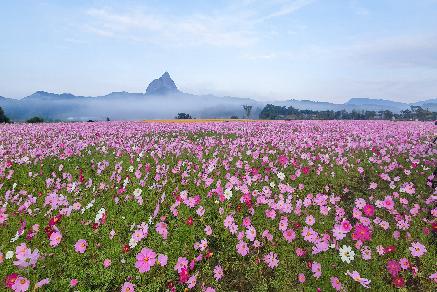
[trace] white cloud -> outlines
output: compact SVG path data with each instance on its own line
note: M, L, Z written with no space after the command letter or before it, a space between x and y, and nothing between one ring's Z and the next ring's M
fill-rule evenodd
M224 47L248 47L258 42L262 37L258 26L264 22L276 17L288 15L295 12L313 2L315 0L296 0L292 1L276 0L269 2L257 0L244 0L237 2L231 2L231 5L222 8L218 11L200 13L184 16L165 14L145 8L138 8L127 10L117 10L109 8L93 8L86 11L89 20L82 26L85 30L99 36L132 40L158 44L165 43L166 45L181 46L206 45Z
M153 43L164 43L168 45L180 46L201 45L243 47L248 46L256 42L257 38L253 30L249 29L244 22L229 16L209 15L195 15L185 18L176 18L174 17L148 13L144 11L133 11L117 12L113 10L104 8L100 9L91 9L86 12L91 18L91 23L88 23L85 29L100 36L129 39Z
M314 0L296 0L294 1L285 1L277 10L263 18L265 19L265 20L276 17L285 16L293 13L305 7L314 2Z

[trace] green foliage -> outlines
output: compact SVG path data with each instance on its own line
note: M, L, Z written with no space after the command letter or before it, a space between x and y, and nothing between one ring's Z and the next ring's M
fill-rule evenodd
M376 119L383 120L390 120L394 119L399 120L410 120L431 121L437 119L437 112L433 112L426 110L419 106L411 106L411 110L404 110L399 114L395 114L389 110L379 111L362 111L352 110L350 113L345 110L338 111L328 110L321 111L307 110L299 110L292 107L278 106L270 104L267 104L259 114L260 119L274 120L287 119L285 120L296 119L305 119L328 120L372 120Z
M33 117L27 120L26 123L43 123L44 121L44 119L40 117L36 116L34 117Z
M10 120L6 115L3 110L1 106L0 109L0 123L10 123Z
M177 119L192 119L191 115L190 114L182 113L178 113L178 115L174 118Z

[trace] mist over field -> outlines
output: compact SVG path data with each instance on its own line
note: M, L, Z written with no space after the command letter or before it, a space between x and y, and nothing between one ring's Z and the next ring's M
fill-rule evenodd
M411 104L380 99L356 98L342 104L338 104L327 102L317 102L309 100L294 100L294 99L263 102L248 98L230 97L222 97L211 95L197 95L181 92L167 71L161 77L153 80L148 86L145 93L114 92L103 96L94 97L76 96L68 93L60 94L49 93L44 91L38 91L31 95L18 100L5 98L0 98L0 104L13 120L20 121L36 116L40 116L49 120L75 121L98 120L104 120L108 118L116 120L166 119L173 118L180 112L188 113L195 118L217 118L244 117L243 104L252 106L251 118L256 118L267 103L304 110L327 111L339 111L343 110L350 111L380 111L389 110L397 113L408 108L412 105L424 106L432 111L437 111L437 99L432 99Z

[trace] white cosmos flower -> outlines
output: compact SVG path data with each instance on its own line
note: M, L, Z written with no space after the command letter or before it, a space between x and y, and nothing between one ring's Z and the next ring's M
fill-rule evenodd
M6 251L5 257L6 259L10 259L14 256L14 252L12 251L8 251L7 253Z
M339 250L339 254L341 258L342 261L348 263L348 264L353 260L354 260L355 253L350 246L343 245Z
M277 176L281 181L285 179L285 174L281 172L279 172L278 171Z
M104 208L101 208L98 212L95 218L95 223L98 223L102 218L105 213L106 212Z
M142 192L142 190L138 188L136 190L135 188L133 195L135 196L133 197L137 197L141 196Z
M129 241L129 247L132 249L136 247L138 243L135 239L131 237Z
M232 198L233 194L231 190L230 189L226 189L224 192L224 197L228 200Z
M273 188L277 185L272 181L270 184L270 187Z
M127 188L126 187L129 182L129 179L126 177L123 183L123 188Z
M20 235L17 231L15 235L13 238L11 238L10 242L12 243L16 241L17 241L20 236Z

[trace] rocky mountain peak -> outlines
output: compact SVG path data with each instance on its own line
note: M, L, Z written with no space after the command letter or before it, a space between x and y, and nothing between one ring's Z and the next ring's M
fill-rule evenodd
M148 86L146 90L146 95L164 95L174 93L178 93L180 92L177 87L175 83L170 76L169 72L165 72L161 77L152 81Z

